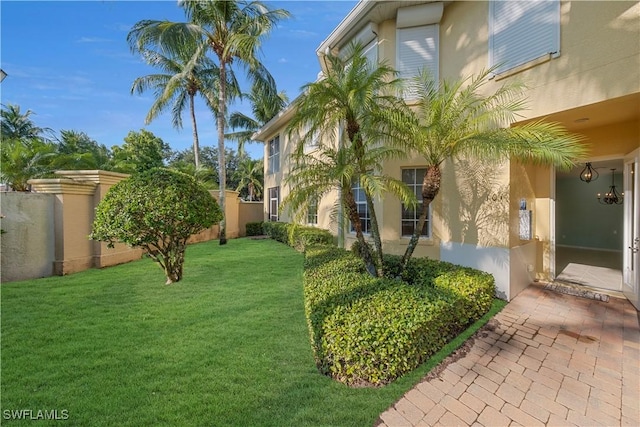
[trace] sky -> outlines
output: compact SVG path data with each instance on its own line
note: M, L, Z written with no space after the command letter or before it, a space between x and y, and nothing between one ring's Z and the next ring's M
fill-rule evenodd
M136 22L146 19L185 22L185 16L175 0L133 1L100 0L86 1L21 1L1 0L0 5L0 67L8 75L0 85L0 100L3 105L12 104L20 106L22 112L33 110L32 119L38 127L51 128L58 136L61 129L84 132L99 143L108 146L121 145L129 131L149 130L169 144L173 150L183 150L192 146L192 133L188 111L183 112L183 129L172 128L170 113L165 113L146 126L145 118L154 100L152 91L132 95L130 91L133 80L157 72L131 52L126 40L127 34ZM275 78L279 90L284 90L292 101L300 92L300 87L315 80L320 69L315 50L358 2L345 0L321 1L267 1L268 6L287 9L292 17L280 22L263 44L260 58ZM201 146L217 146L217 136L214 117L201 100L196 101L196 113ZM263 157L263 144L250 144L245 147L252 158ZM250 114L248 105L231 105L230 111L238 110ZM236 148L232 142L227 147Z

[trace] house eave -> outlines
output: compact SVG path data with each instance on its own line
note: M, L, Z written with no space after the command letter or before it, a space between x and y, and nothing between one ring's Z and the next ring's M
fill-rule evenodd
M270 139L276 130L290 120L295 110L296 99L265 124L264 126L254 133L251 137L251 141L261 142L263 143Z

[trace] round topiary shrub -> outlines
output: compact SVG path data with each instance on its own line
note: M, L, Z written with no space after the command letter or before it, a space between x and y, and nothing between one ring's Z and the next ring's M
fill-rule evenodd
M115 242L120 242L145 249L151 258L158 263L165 273L168 285L182 279L184 256L188 238L193 235L219 222L222 218L222 213L216 201L204 187L197 183L193 177L180 172L162 168L156 168L142 173L133 175L113 186L98 205L90 239L108 242L108 247L113 247Z

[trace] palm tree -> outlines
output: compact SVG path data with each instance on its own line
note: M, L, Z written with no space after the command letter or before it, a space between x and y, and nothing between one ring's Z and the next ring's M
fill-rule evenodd
M2 167L0 171L0 181L7 184L15 191L30 191L29 179L40 178L52 172L51 161L56 154L56 148L54 144L37 138L25 139L3 139L1 140L0 161Z
M34 113L31 109L22 114L18 105L9 104L5 105L3 103L0 113L0 136L4 139L16 139L25 140L37 138L40 139L46 139L45 134L50 133L52 129L46 128L41 128L35 125L30 116Z
M215 94L208 93L217 89L217 79L219 72L214 63L204 55L202 49L198 49L198 39L194 37L186 37L179 39L162 37L163 28L170 27L171 22L145 21L137 22L128 35L127 39L132 50L140 53L147 63L161 70L163 74L153 74L137 78L132 84L131 93L136 92L140 94L149 89L153 89L156 98L144 120L147 125L171 105L172 123L175 128L182 129L182 113L188 103L193 133L193 142L195 169L200 167L198 130L195 113L195 97L199 93L203 96L210 107L215 107L208 102L215 99ZM148 38L148 30L150 26L155 26L159 34L158 38ZM176 45L167 46L168 42Z
M384 160L405 157L405 151L402 142L409 117L407 106L396 96L400 82L391 68L385 64L374 67L363 54L362 46L355 45L351 47L352 56L348 62L335 55L327 55L328 71L322 80L303 86L303 93L295 102L296 111L289 125L289 133L300 132L301 138L293 157L294 163L293 169L287 181L290 185L291 193L282 201L296 211L306 206L309 200L323 195L332 189L339 189L341 196L341 203L354 229L362 250L361 254L370 274L379 276L383 275L382 246L373 200L387 191L397 195L407 204L415 204L415 197L402 182L381 173ZM357 182L364 193L371 221L371 235L375 248L375 260L366 243L356 201L351 188ZM320 147L313 156L305 154L304 145L317 137ZM336 129L344 129L336 138Z
M252 141L250 137L281 111L285 108L289 101L285 92L277 92L276 87L259 83L252 85L251 92L247 94L243 94L243 98L247 98L250 102L252 110L253 118L239 111L231 113L229 117L229 125L233 130L241 129L235 132L226 134L224 138L237 142L239 154L244 154L244 144Z
M259 1L227 0L191 1L179 0L179 4L184 8L189 22L179 23L164 21L145 21L140 26L137 36L137 45L162 42L162 46L174 54L184 40L201 40L190 66L194 64L204 51L210 49L217 59L218 75L216 90L208 93L217 93L217 99L207 99L216 117L218 136L219 174L220 192L218 201L224 214L225 211L225 192L226 180L224 136L226 125L226 106L231 98L240 95L229 91L229 81L236 81L232 65L239 64L245 68L252 83L261 82L272 82L272 77L257 58L257 53L263 38L267 36L279 20L290 15L283 9L272 10ZM220 245L226 244L226 225L224 217L220 223Z
M57 140L56 156L53 162L54 169L108 169L111 158L109 149L103 144L98 143L89 137L86 133L73 130L60 130L60 136Z
M258 198L262 195L264 175L263 174L263 160L254 160L246 157L238 164L238 168L236 171L236 177L239 181L236 191L240 191L246 187L248 190L248 197L250 202Z
M3 105L0 114L0 140L1 144L0 151L0 180L8 185L16 191L29 191L28 179L39 178L44 176L52 171L51 160L55 153L55 146L45 134L53 132L48 128L37 127L30 117L34 112L28 109L23 115L18 105Z
M508 82L491 95L483 95L482 91L494 69L487 69L474 76L451 82L436 82L428 72L424 71L414 80L418 92L414 138L415 148L427 164L422 187L422 205L419 220L402 260L403 268L408 263L416 246L427 216L429 206L439 192L442 178L441 165L447 160L462 156L469 156L488 161L501 161L510 157L525 162L568 169L586 153L580 137L569 133L561 125L537 121L514 127L503 127L513 123L518 115L526 106L522 84Z
M283 9L270 9L264 4L258 1L245 1L213 0L202 2L181 0L180 2L192 24L190 28L203 36L207 45L215 54L219 71L219 87L217 109L216 113L217 117L220 195L218 201L223 212L225 211L225 185L226 179L224 134L226 127L227 85L227 73L233 74L232 66L234 62L244 66L249 73L249 77L254 83L258 81L271 81L272 77L257 58L257 52L263 38L267 36L279 20L290 15ZM220 224L220 245L226 244L226 225L224 217Z

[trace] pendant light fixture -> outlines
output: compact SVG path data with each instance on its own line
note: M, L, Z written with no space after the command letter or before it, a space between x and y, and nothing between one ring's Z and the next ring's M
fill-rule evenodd
M601 197L601 193L597 194L598 201L602 204L606 204L611 205L615 204L618 205L623 203L624 193L619 193L616 188L615 183L615 168L612 168L612 183L608 190L604 195L604 197Z
M593 180L597 180L599 176L599 173L593 168L592 167L590 162L587 162L585 167L580 174L580 180L587 183L591 182Z

